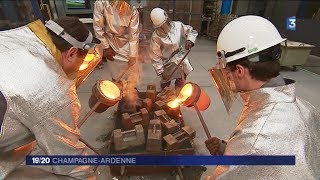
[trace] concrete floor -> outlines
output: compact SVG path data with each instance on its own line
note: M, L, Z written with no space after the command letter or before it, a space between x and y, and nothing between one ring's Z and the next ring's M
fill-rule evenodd
M215 42L200 38L193 49L189 56L194 69L194 71L189 75L187 80L196 83L207 92L211 99L211 104L209 108L202 113L212 136L216 136L222 139L228 139L233 130L236 125L242 106L242 101L239 97L231 108L229 113L226 111L217 91L212 82L211 76L207 70L211 67L215 65L216 61L216 46ZM82 136L85 139L98 149L105 145L106 135L112 131L114 126L112 116L116 106L109 109L105 112L101 114L94 114L83 126L81 130ZM282 72L283 76L297 81L297 95L312 103L316 108L320 109L320 102L318 97L318 93L320 88L320 76L305 70L300 70L296 72ZM91 89L95 82L100 79L112 79L106 63L103 68L104 69L95 70L86 81L78 90L78 93L83 107L81 117L82 117L90 110L87 103L91 94ZM193 127L196 131L197 135L194 141L196 147L197 153L202 155L209 154L204 144L206 139L206 135L194 110L185 108L182 108L183 115L187 124ZM157 82L160 80L156 76L152 66L149 62L142 65L142 79L138 87L139 90L145 90L147 84ZM113 179L110 175L107 167L99 167L99 174L98 179ZM173 179L165 175L157 175L155 176L133 177L129 179ZM215 167L208 167L208 169L203 175L201 179L203 179L212 172ZM157 86L159 87L159 82Z

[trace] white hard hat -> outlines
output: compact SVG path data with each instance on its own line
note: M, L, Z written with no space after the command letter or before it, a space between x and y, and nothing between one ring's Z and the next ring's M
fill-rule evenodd
M276 45L286 40L282 38L276 28L271 22L264 18L257 16L250 15L246 16L243 16L236 19L227 24L223 29L220 34L217 41L217 49L218 55L219 57L223 51L226 62L230 62L250 55L255 54L261 51Z
M159 8L155 8L151 11L150 16L151 20L153 24L154 28L157 28L163 25L167 20L168 16L167 14L163 9Z

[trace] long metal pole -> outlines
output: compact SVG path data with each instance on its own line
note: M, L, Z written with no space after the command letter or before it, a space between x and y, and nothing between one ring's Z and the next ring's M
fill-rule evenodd
M170 79L177 69L181 67L180 66L189 53L191 51L189 50L188 50L182 59L181 59L177 65L177 66L169 76L168 80L169 79Z
M87 120L94 112L94 111L100 104L99 100L90 111L86 114L84 118L80 120L78 124L78 128L80 128Z
M100 104L100 103L98 100L97 102L90 111L86 114L84 118L80 120L78 124L78 128L80 128L87 120L94 112L94 111ZM92 146L86 141L82 138L80 136L79 141L81 141L83 143L90 149L98 155L101 155L96 148ZM98 166L98 165L94 167L93 171L95 172L97 170Z
M92 146L83 139L80 137L79 141L81 141L83 143L89 148L97 154L100 155L100 154L96 148Z
M78 128L80 128L87 120L94 112L94 111L100 104L100 102L98 101L91 110L87 113L83 119L82 118L78 124ZM95 148L92 146L90 144L80 137L79 141L81 141L83 143L89 148L97 154L100 155L96 148Z
M81 141L83 143L90 149L98 155L101 155L96 148L90 145L90 144L80 137L79 141ZM96 171L99 165L96 165L93 169L94 173Z
M201 123L203 127L208 138L208 139L212 137L204 120L202 114L201 114L199 109L196 103L193 104L195 108Z
M191 25L191 23L192 15L190 14L192 14L193 2L194 1L190 0L190 4L188 5L190 5L189 14L189 25Z

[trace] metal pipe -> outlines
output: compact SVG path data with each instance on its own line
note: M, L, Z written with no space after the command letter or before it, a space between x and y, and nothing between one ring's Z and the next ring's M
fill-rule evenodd
M180 179L181 180L185 179L184 178L182 171L182 167L178 166L180 167L177 167L178 175Z
M193 6L193 2L194 1L190 0L190 4L189 15L189 25L191 25L191 24L192 14L191 16Z
M169 79L171 79L171 78L178 68L180 68L180 66L189 53L190 51L189 49L184 56L179 62L177 65L177 66L169 76L168 80Z
M94 152L99 155L100 155L100 154L96 148L92 146L83 139L80 137L79 141L81 141L83 143Z
M200 112L198 107L196 103L193 104L193 105L195 108L198 116L203 127L208 138L208 139L212 137L204 120L203 117Z
M80 137L79 140L79 141L83 143L90 149L98 155L101 155L96 148L90 145L90 144ZM94 173L96 171L99 165L96 165L93 169Z
M98 100L97 102L90 111L86 114L84 118L80 120L78 124L78 128L80 128L87 120L94 112L94 111L100 104L100 103Z

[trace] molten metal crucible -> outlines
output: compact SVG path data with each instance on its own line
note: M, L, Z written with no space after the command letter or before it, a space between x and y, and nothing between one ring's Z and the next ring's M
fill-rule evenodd
M98 107L93 111L100 113L101 113L105 111L110 107L116 104L122 97L121 91L120 90L117 85L110 81L105 80L103 81L99 80L93 87L92 90L92 94L89 101L89 105L93 110L93 108L96 103L100 103Z
M176 108L176 107L181 105L182 104L187 107L191 107L195 104L197 105L200 111L203 111L207 109L210 105L211 101L208 95L197 85L193 83L187 83L181 90L179 96L175 99L169 102L167 105L172 108Z
M78 126L79 127L81 127L84 122L90 117L93 112L101 113L105 111L110 107L114 105L122 98L122 94L120 90L115 84L110 81L104 80L100 80L93 86L92 90L92 94L89 100L89 106L91 109L85 116L82 120L79 121Z
M178 97L176 99L172 100L171 101L167 103L168 107L169 107L173 109L177 108L178 107L184 103L185 103L185 102L188 98L192 96L193 92L193 88L192 84L189 83L185 85L181 90Z
M208 95L196 84L189 82L182 88L178 97L174 100L170 101L167 105L172 108L176 108L176 107L181 105L182 104L187 107L194 107L196 111L202 125L205 131L208 138L212 137L211 136L210 133L202 116L200 112L206 110L210 105L211 101Z
M197 84L192 83L188 83L182 88L181 93L182 95L183 93L185 98L186 97L184 104L186 107L191 107L195 105L199 108L200 111L203 111L207 109L210 105L211 101L209 97L206 92L201 89Z

